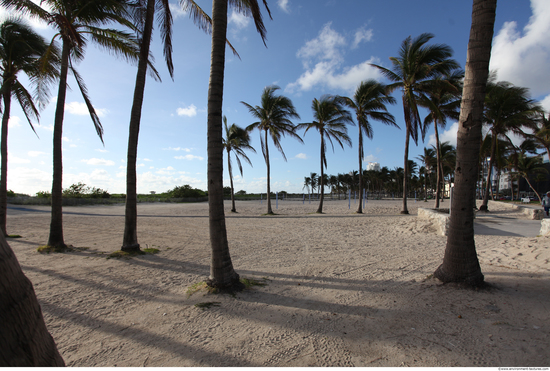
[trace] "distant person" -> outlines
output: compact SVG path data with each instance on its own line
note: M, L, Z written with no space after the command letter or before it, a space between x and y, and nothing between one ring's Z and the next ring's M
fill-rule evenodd
M541 203L544 209L546 216L549 216L550 204L550 191L546 193L546 194L543 198Z

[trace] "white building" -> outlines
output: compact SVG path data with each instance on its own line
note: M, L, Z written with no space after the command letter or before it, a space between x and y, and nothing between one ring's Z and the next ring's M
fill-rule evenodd
M370 170L379 171L380 171L380 164L376 162L369 162L368 161L366 170L372 171Z

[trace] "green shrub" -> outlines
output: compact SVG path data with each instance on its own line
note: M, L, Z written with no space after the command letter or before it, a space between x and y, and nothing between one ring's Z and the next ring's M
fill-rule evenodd
M49 198L51 197L51 193L47 191L40 191L36 193L36 197L39 198Z
M172 198L195 198L207 196L205 192L199 189L193 188L189 185L184 185L182 186L177 186L173 189L167 192Z

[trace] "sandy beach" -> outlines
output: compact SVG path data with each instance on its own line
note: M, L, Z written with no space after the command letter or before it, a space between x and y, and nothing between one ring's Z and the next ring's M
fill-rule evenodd
M8 232L23 237L7 239L28 278L32 281L49 330L68 366L431 366L496 366L550 367L550 236L524 237L477 235L476 246L485 280L493 286L488 290L468 290L430 278L442 260L447 237L437 235L435 226L416 216L418 207L433 207L433 202L409 202L410 215L400 215L401 200L368 201L363 215L356 214L353 201L326 201L323 215L315 214L317 202L279 201L275 216L265 216L265 201L237 201L237 214L230 214L230 202L225 203L230 251L234 267L241 276L265 282L266 286L255 286L234 296L205 294L202 290L188 297L187 288L208 278L210 259L207 204L138 204L138 237L141 245L160 249L160 253L124 259L107 258L108 254L121 248L124 219L124 205L64 207L65 242L76 247L76 251L62 254L39 254L36 249L47 242L50 218L49 207L9 205ZM507 218L527 219L521 212L491 201L488 209ZM215 303L208 307L195 306L202 303Z

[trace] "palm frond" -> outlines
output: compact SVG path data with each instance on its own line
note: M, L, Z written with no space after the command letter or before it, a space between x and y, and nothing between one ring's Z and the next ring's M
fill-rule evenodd
M77 72L71 64L70 69L73 74L74 75L83 98L87 107L97 133L102 143L104 144L103 137L103 128L100 121L99 117L96 112L93 106L89 97L87 89L83 80L79 73Z

